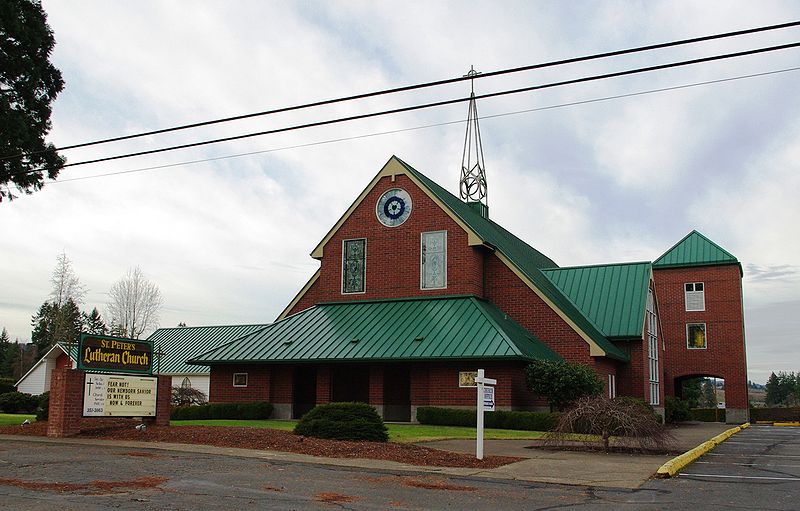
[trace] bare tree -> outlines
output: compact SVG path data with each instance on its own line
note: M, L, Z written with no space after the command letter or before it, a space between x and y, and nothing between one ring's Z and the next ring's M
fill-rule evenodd
M72 263L63 251L57 258L57 265L51 277L52 290L51 291L52 303L61 308L67 300L71 299L76 304L81 304L86 293L86 289L80 282L72 267Z
M140 268L137 266L128 270L127 274L113 285L109 291L108 314L111 318L111 332L115 335L137 339L146 331L155 328L159 325L159 314L163 301L159 288L145 277Z

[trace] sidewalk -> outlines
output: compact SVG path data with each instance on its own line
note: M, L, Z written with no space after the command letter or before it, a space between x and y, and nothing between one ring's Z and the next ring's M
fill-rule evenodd
M673 457L667 456L591 453L564 451L546 451L538 449L526 449L532 442L524 440L486 440L485 445L485 455L504 455L527 458L523 461L492 469L425 467L378 460L361 459L324 458L301 454L199 445L69 438L55 439L44 437L0 435L0 441L8 441L82 445L105 445L116 448L161 450L263 459L278 461L321 464L379 470L432 473L465 477L480 477L550 483L625 488L637 488L651 477L662 464ZM690 449L730 427L720 423L690 423L676 428L673 432L676 438L678 449L684 451ZM475 440L445 440L421 444L434 448L469 453L475 452Z
M525 440L486 440L484 447L484 454L522 457L526 460L476 474L485 477L502 478L537 482L625 488L637 488L655 474L660 466L674 457L669 455L647 455L591 452L557 451L525 448L533 443ZM733 426L728 424L691 422L683 424L673 430L677 450L687 451ZM420 444L439 449L468 453L475 452L475 440L444 440Z

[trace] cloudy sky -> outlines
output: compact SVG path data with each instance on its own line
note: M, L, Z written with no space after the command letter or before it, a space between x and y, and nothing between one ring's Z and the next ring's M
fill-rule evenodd
M796 332L800 330L800 200L800 97L797 90L800 49L790 50L480 101L492 217L562 265L653 260L693 229L698 229L742 260L750 378L763 383L771 370L799 370ZM483 72L655 43L799 20L800 4L793 2L557 2L532 2L122 2L44 1L57 44L52 58L67 84L55 103L50 140L58 146L462 75L472 66ZM271 322L319 266L308 253L393 153L454 192L457 188L466 104L452 106L67 169L38 193L0 204L0 322L13 338L30 339L30 317L48 297L56 256L64 250L88 291L83 308L105 311L108 289L136 264L164 293L161 326ZM469 95L467 82L449 86L64 152L72 162ZM630 56L474 81L478 94L797 41L798 28ZM619 96L762 73L773 74L613 99Z

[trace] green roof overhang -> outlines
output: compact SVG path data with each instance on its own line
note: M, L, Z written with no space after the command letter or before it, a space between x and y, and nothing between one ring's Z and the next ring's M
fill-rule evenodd
M395 362L427 361L502 360L530 361L539 359L560 360L559 356L533 335L511 319L491 303L473 296L455 296L372 301L354 301L318 304L242 338L198 356L186 363L195 365L303 363L376 361Z

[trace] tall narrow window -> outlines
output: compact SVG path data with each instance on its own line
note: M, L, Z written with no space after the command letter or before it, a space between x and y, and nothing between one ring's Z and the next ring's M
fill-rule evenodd
M366 251L366 239L343 240L342 287L342 293L365 293L365 273Z
M421 289L442 289L447 287L447 231L438 231L436 232L423 232L421 235Z
M615 375L609 373L608 378L608 397L612 399L616 397L616 386Z
M658 339L658 321L655 309L655 305L652 288L648 292L646 311L647 340L648 344L649 385L650 391L650 405L658 405L660 402L659 356Z
M685 311L705 311L704 288L704 283L701 282L685 283Z

